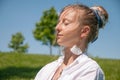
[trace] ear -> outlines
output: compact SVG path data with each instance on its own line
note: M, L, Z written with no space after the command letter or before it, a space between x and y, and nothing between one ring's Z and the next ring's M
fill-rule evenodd
M90 27L88 26L84 26L81 30L81 37L80 35L81 38L86 37L89 35L90 31Z

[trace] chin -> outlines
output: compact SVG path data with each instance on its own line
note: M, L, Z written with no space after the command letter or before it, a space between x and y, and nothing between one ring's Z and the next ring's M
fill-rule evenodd
M69 47L71 46L70 43L67 42L62 40L57 40L57 44L60 46Z
M60 46L64 46L64 44L62 42L58 41L57 40L57 44Z
M62 46L62 43L58 42L56 43L61 46Z

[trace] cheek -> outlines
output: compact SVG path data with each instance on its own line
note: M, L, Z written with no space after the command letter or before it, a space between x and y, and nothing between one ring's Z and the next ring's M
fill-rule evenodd
M71 43L77 43L80 39L80 30L76 28L77 29L67 29L64 31L64 35L63 40L68 42Z
M67 37L71 38L71 39L79 37L78 38L80 37L80 29L78 28L68 28L64 30L64 35Z
M76 44L78 41L79 43L80 37L80 27L75 25L71 26L65 27L63 27L61 33L64 35L58 39L57 42L58 44L64 46L68 46Z

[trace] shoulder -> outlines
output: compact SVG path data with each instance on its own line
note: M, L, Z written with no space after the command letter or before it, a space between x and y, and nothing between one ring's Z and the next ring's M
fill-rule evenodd
M39 71L35 77L35 79L33 80L38 80L47 78L50 73L52 69L55 64L56 61L54 61L52 62L47 64L39 70Z
M41 72L45 70L48 70L53 68L57 65L62 61L63 57L62 56L58 58L58 59L47 64L43 67L42 68L39 72Z
M88 76L93 79L94 78L96 80L104 80L104 73L100 66L96 61L91 58L90 59L87 55L83 55L82 54L81 59L78 59L82 61L79 61L79 64L82 69L82 73L81 74ZM89 76L92 75L92 77Z
M90 68L100 68L99 64L94 60L86 55L87 54L85 54L81 55L78 59L78 63L79 61L80 65L89 67Z
M35 80L39 80L39 78L44 79L48 77L50 74L51 76L51 74L57 66L59 64L61 57L59 59L47 64L43 67L42 66L42 70L41 68L40 70L37 74L35 78Z

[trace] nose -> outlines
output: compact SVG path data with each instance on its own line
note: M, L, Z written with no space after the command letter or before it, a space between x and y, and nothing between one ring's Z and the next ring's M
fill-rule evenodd
M58 23L55 28L56 31L59 32L62 30L62 25L61 27L60 23Z

